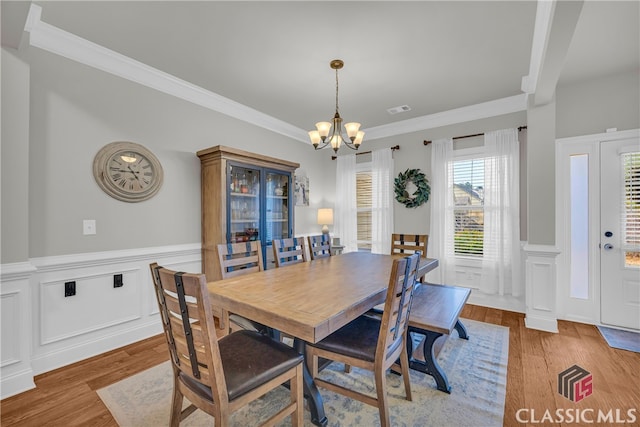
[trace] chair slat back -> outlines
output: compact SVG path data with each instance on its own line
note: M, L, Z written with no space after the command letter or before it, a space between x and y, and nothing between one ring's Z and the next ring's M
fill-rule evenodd
M391 254L412 254L421 251L421 258L426 258L428 245L428 235L404 234L397 234L392 234L391 250Z
M207 288L205 275L177 272L152 264L151 268L157 293L159 307L165 328L165 333L172 359L174 371L190 377L206 386L211 388L214 401L221 402L228 402L228 397L217 338L212 308L210 302Z
M307 257L305 240L304 238L292 237L294 238L280 239L274 239L272 243L275 263L277 268L278 267L307 261Z
M175 344L173 341L173 336L171 330L171 324L168 315L168 311L166 308L166 303L159 276L159 265L155 262L150 265L151 275L154 286L156 298L158 305L165 335L167 341L172 362L175 369L175 365L178 361L177 354L175 350Z
M259 241L248 241L250 242L223 244L217 245L218 255L221 273L223 279L239 275L262 271L264 268L261 245Z
M308 243L310 256L311 260L331 256L331 242L329 234L322 234L320 235L316 235L308 236Z
M380 333L376 354L376 358L381 357L385 360L390 359L396 360L401 352L404 343L403 338L406 334L418 267L419 259L418 253L406 257L394 260L382 317Z

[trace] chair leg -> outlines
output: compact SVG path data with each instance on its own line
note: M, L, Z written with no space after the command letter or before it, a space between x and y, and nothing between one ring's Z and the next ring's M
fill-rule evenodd
M183 394L178 390L178 385L174 383L172 402L170 418L170 427L179 427L182 416Z
M376 369L375 376L377 399L380 417L381 427L391 427L390 419L388 402L387 398L386 381L386 371L380 369Z
M299 364L296 370L296 376L290 380L290 386L291 400L296 402L296 408L295 413L292 414L292 427L303 427L304 411L303 382L303 373L302 364Z
M401 370L405 388L406 400L412 401L412 396L410 382L410 376L409 365L407 345L404 345L400 357Z
M307 367L310 373L312 378L314 379L317 377L318 373L318 356L316 355L311 356L313 357L308 357L307 360Z

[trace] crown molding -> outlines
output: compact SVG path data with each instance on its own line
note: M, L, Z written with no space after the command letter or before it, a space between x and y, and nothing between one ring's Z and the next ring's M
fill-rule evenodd
M523 111L527 109L527 94L520 94L513 96L441 112L429 115L423 116L366 129L367 140L371 140L430 129L439 127L497 116Z
M42 7L31 4L24 30L30 33L30 45L173 96L254 125L288 137L299 142L309 144L307 131L181 79L58 28L41 20ZM526 110L527 106L527 93L513 96L379 126L363 129L367 135L367 140L371 140L506 114Z
M308 143L307 132L290 124L171 75L46 23L40 19L42 7L32 4L24 31L30 32L30 45L154 89L235 118L264 128L302 142Z

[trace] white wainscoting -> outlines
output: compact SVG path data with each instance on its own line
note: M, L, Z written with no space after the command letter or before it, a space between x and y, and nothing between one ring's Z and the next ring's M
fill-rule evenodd
M0 399L35 387L33 379L33 372L30 355L31 351L30 338L32 333L31 310L31 295L29 281L31 276L35 271L33 264L25 263L2 264L0 279L0 310L1 320L0 371Z
M2 344L0 398L5 398L34 387L33 376L46 372L161 333L162 329L149 268L149 263L156 262L172 269L197 273L201 271L201 244L184 245L37 258L18 265L3 265L1 278ZM65 297L65 282L75 281L76 295ZM123 286L114 288L115 274L123 274Z
M452 268L454 275L453 282L447 284L470 288L472 290L468 302L470 304L516 312L525 313L525 296L521 291L525 286L524 268L520 267L520 277L516 279L519 283L511 283L510 288L514 291L503 295L485 293L479 288L482 281L482 261L477 259L469 258L457 258ZM519 242L520 246L520 260L524 260L525 258L523 249L527 242Z
M555 246L528 244L524 246L525 258L525 268L526 310L525 325L530 328L551 332L558 332L557 323L556 292L556 258L560 252Z

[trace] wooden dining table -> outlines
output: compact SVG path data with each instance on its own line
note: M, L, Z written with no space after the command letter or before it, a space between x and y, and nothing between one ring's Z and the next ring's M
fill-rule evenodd
M234 277L207 283L212 305L263 324L276 330L294 337L294 347L304 355L305 342L316 343L329 335L375 306L384 302L393 262L399 255L383 255L364 252L351 252L345 254ZM327 425L322 399L305 364L304 371L304 386L313 424L321 426ZM420 277L438 266L438 259L420 258L419 273Z

